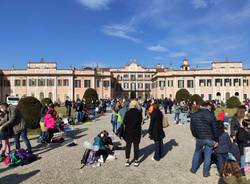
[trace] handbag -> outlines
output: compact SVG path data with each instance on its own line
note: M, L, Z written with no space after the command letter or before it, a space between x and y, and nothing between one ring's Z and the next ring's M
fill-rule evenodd
M169 127L169 123L168 118L167 116L163 116L163 128L165 128Z

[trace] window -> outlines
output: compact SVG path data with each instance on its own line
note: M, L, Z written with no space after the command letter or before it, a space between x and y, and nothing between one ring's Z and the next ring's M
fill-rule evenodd
M212 94L210 94L208 96L210 101L211 99L212 101Z
M38 86L45 86L45 79L38 79Z
M215 79L215 86L222 86L222 79L217 79L219 78Z
M159 87L163 88L164 86L165 88L165 81L159 81Z
M147 83L145 85L146 90L150 90L150 85L151 84Z
M141 89L143 88L143 83L138 83L138 88Z
M206 86L206 83L204 79L200 79L199 82L199 86L201 87L202 86Z
M150 78L150 73L149 75L147 74L146 73L145 78Z
M109 81L103 81L103 87L108 88L109 86Z
M123 86L124 89L128 89L129 87L129 83L124 83Z
M90 88L90 80L84 80L84 88Z
M53 99L53 95L52 92L49 92L48 97L51 99Z
M248 86L249 85L248 80L249 79L243 79L243 86Z
M22 81L22 86L26 86L26 80L24 78Z
M193 88L193 80L187 80L187 88Z
M40 92L40 96L39 94L40 100L44 99L44 93L42 92Z
M96 87L99 88L100 86L100 80L96 80Z
M231 79L230 79L226 78L228 79L224 79L224 86L231 86Z
M62 86L62 80L60 79L58 80L57 81L57 86Z
M244 94L244 98L246 101L247 97L247 94Z
M131 80L136 80L136 76L135 75L131 75Z
M138 78L143 78L143 76L144 75L140 74L139 73Z
M47 86L54 86L54 79L47 79Z
M69 80L68 79L64 79L63 82L63 86L69 86Z
M173 87L173 80L170 80L170 83L169 87Z
M21 86L21 81L22 80L16 79L14 83L16 87L17 86Z
M124 74L123 77L125 78L129 78L129 75L128 74Z
M184 88L184 80L178 80L178 88Z
M10 81L8 80L4 80L4 86L5 86L9 87L10 85Z
M207 86L212 86L212 80L211 79L207 79Z
M81 88L81 80L75 80L74 83L74 87L77 88Z
M34 79L29 79L29 86L36 86L36 81L38 80Z

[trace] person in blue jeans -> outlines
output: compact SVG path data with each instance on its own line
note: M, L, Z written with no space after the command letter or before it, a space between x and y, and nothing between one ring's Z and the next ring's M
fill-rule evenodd
M0 131L5 128L10 127L14 128L13 129L14 138L16 149L20 149L20 136L26 145L27 149L27 151L32 152L32 150L31 145L27 136L26 124L24 119L20 110L14 106L3 103L4 104L0 104L0 111L4 112L6 115L7 116L6 121L0 128Z
M196 144L195 151L193 156L191 172L196 173L199 167L204 160L203 172L203 176L206 177L210 176L211 154L212 156L213 148L218 145L217 140L218 142L218 125L216 119L214 115L211 111L211 106L210 102L206 102L202 104L202 108L198 103L198 111L194 112L191 116L191 121L190 126L192 134L196 139Z

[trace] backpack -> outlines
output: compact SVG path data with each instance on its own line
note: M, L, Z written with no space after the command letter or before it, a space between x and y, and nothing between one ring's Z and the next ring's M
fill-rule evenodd
M83 164L83 166L82 166L83 168L86 164L91 150L90 149L86 149L84 152L83 156L81 160L81 164Z
M90 165L94 163L95 161L96 156L95 158L95 156L96 152L92 150L90 150L86 163L86 165Z
M21 150L17 150L15 154L18 158L22 160L22 164L21 165L29 164L30 163L36 160L36 156L34 154L30 153L27 151L23 149L19 149Z
M62 137L56 137L52 138L51 142L52 140L52 143L63 143L64 142L64 138Z

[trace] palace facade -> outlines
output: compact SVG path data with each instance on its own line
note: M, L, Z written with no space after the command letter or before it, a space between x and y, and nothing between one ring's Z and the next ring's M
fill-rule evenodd
M100 98L104 99L118 97L128 97L132 91L136 92L137 97L146 98L152 97L157 98L174 98L177 91L182 88L186 88L191 94L200 94L205 100L218 99L225 101L231 96L238 96L240 100L246 99L250 97L250 89L249 85L250 75L250 69L243 68L242 62L216 61L212 62L211 68L201 69L203 68L194 68L190 67L189 61L185 58L180 69L169 68L165 68L160 65L150 68L145 67L137 64L135 59L132 59L130 63L120 68L111 68L87 67L78 69L74 68L66 69L57 69L57 62L44 62L43 60L39 62L29 62L26 69L18 69L0 70L0 100L5 101L7 96L34 96L39 99L47 97L60 103L65 101L66 97L75 100L82 97L87 88L95 88Z

